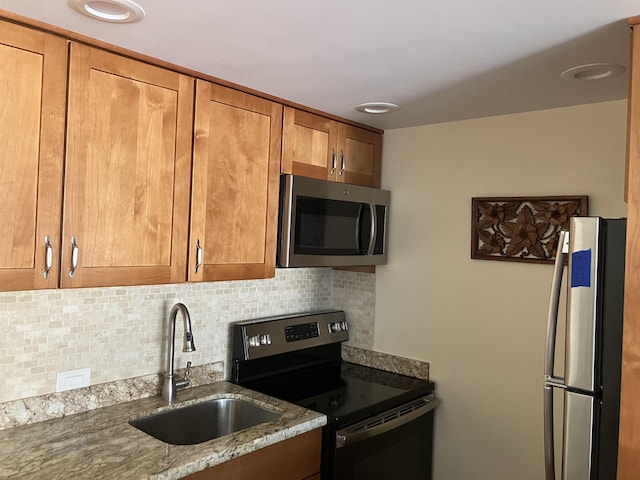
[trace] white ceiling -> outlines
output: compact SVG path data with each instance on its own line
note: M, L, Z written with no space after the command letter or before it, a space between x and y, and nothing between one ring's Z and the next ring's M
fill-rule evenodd
M267 2L252 0L137 0L147 13L143 21L135 24L108 24L83 17L68 7L66 0L0 0L0 8L30 17L336 115L386 129L625 98L627 94L627 74L598 81L577 82L560 79L561 71L583 63L614 62L628 67L629 31L625 19L640 14L639 0L274 0ZM357 104L374 101L394 102L402 108L387 115L366 115L353 110Z

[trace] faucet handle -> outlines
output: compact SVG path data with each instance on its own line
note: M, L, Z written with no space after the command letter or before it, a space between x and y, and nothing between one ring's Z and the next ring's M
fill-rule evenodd
M185 373L183 377L179 377L175 379L175 386L176 390L180 389L184 389L190 385L191 361L187 362Z

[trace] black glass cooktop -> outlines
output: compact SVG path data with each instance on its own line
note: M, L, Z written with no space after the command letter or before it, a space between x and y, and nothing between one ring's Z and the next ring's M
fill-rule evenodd
M244 386L327 415L330 422L344 426L384 411L419 397L433 392L433 383L427 381L383 371L347 362L341 362L309 368L255 381Z

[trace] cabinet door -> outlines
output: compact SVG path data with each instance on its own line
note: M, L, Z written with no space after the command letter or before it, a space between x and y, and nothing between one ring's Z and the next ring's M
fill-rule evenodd
M624 323L622 359L619 446L617 480L636 480L640 471L640 410L637 405L640 394L640 322L640 17L636 17L628 21L633 24L630 82L628 109L628 184L628 218L627 223L624 298Z
M317 429L277 443L187 476L182 480L208 480L231 479L254 480L319 480L320 476L321 450L322 429Z
M337 132L338 126L337 122L309 113L289 107L284 107L282 158L281 173L294 174L313 178L335 180L337 176Z
M189 281L208 281L273 277L275 273L279 171L282 125L282 105L208 82L197 80L196 92L194 160L189 256Z
M0 259L0 290L22 290L40 288L56 288L58 284L60 237L60 214L62 177L66 75L66 40L9 23L1 23L0 30L0 95L2 105L0 109ZM47 256L50 260L51 270L45 275ZM44 238L48 238L51 249L48 256Z
M354 184L379 188L380 184L382 145L382 135L377 133L345 124L339 124L338 133L338 170L337 181Z
M156 284L185 281L189 204L193 98L193 79L177 73L78 44L71 44L70 55L66 167L64 186L63 243L61 285L67 287Z

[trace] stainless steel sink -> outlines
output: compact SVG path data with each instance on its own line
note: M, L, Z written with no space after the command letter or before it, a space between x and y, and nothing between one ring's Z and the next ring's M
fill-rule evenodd
M178 445L188 445L200 443L277 419L280 414L261 407L249 401L235 398L221 398L190 405L132 420L128 423L140 430L166 443Z

